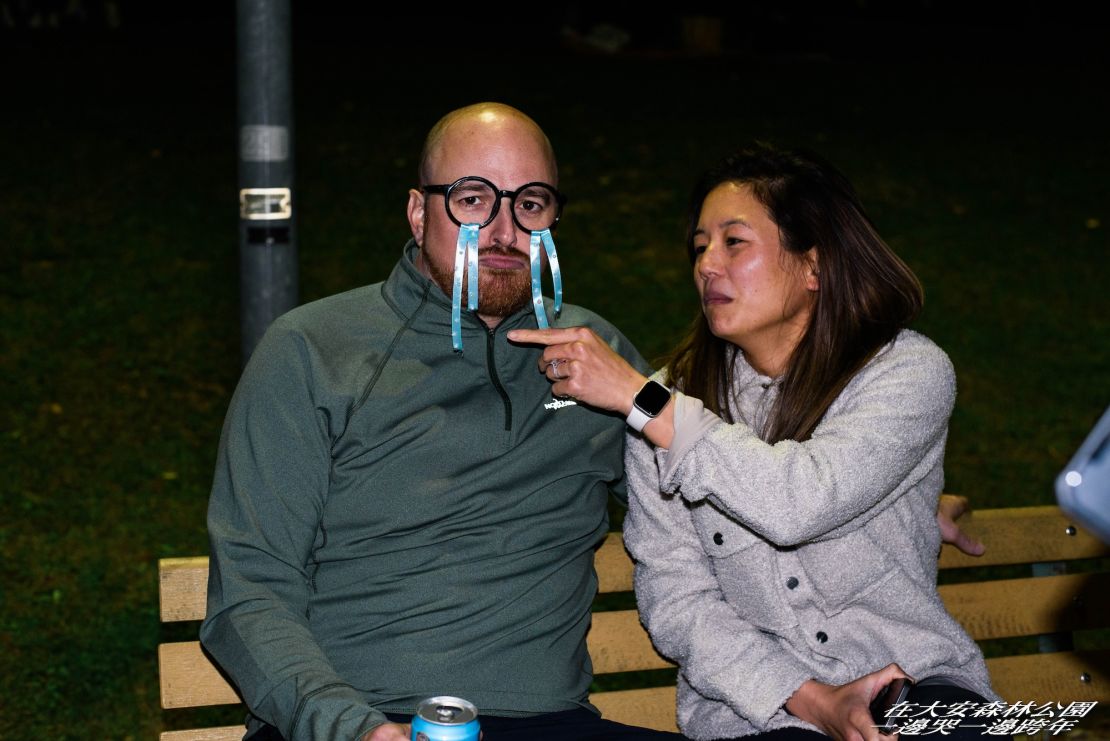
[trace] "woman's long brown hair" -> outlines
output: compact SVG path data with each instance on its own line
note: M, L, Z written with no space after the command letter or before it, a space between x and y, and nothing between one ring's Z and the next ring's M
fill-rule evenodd
M780 151L762 143L725 159L701 176L691 196L687 245L690 260L694 261L693 238L703 202L712 190L723 183L746 184L779 228L781 244L786 251L800 257L816 246L818 287L809 324L788 362L775 403L759 436L767 442L808 440L827 410L855 374L921 310L924 293L914 273L879 237L849 181L831 165L808 151ZM702 399L708 408L729 422L734 422L730 409L733 363L738 347L712 334L703 312L698 314L689 332L667 361L666 371L671 383L688 395Z

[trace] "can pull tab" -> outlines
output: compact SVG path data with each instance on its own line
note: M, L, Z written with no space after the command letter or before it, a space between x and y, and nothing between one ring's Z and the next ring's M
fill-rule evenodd
M438 705L435 710L438 721L442 723L451 723L458 716L462 709L446 705Z

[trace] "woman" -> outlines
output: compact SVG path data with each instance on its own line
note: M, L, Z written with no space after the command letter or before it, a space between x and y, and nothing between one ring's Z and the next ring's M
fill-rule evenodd
M908 701L922 705L995 700L980 650L944 609L934 587L940 536L934 516L943 481L943 451L955 390L952 366L937 345L905 327L921 308L922 290L913 273L879 238L846 178L813 155L758 147L727 159L700 179L693 194L688 244L703 313L657 379L674 389L660 393L593 336L580 329L518 334L516 340L547 343L542 362L556 394L626 414L643 436L629 435L627 457L630 503L624 539L636 562L636 592L641 616L660 652L679 663L678 726L692 739L724 739L769 731L772 738L820 737L813 728L836 738L879 738L867 706L889 681L906 674L918 680ZM970 718L959 732L978 737L985 722Z

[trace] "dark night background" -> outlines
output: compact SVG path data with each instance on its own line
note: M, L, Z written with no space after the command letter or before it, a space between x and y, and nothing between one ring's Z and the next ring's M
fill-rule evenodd
M569 301L596 309L619 326L651 358L672 347L696 309L681 241L687 190L701 168L754 137L817 149L854 181L879 230L924 282L928 306L916 326L945 348L956 366L960 389L949 441L946 488L986 507L1052 503L1052 480L1110 401L1110 324L1107 311L1108 27L1085 2L918 2L705 3L649 14L636 5L562 4L545 13L489 3L446 12L432 5L361 11L335 4L295 4L293 22L297 226L302 302L384 278L408 235L403 210L424 133L442 114L463 104L492 99L516 105L544 126L560 157L561 188L572 197L558 236ZM0 738L143 738L189 722L157 708L155 644L178 635L156 621L156 559L207 552L204 512L221 420L239 373L234 4L0 0L0 462Z

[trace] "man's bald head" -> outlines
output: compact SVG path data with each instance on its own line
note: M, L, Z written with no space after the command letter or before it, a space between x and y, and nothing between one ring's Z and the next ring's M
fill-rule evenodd
M540 127L527 115L511 106L494 102L483 102L464 107L450 112L438 121L429 132L424 144L420 160L418 175L422 186L432 184L436 174L436 165L446 149L455 146L466 146L467 139L474 137L497 137L511 133L517 136L534 140L553 176L551 185L557 185L557 168L554 152L549 140Z
M407 213L414 239L420 249L415 262L417 268L431 278L447 296L452 296L454 267L460 230L449 214L445 193L425 193L424 186L449 185L464 177L482 178L504 193L512 193L532 182L557 186L557 169L551 144L537 124L525 114L507 105L486 102L469 106L449 113L433 127L426 140L419 171L420 187L410 190ZM530 234L517 225L510 208L501 207L492 220L481 228L479 236L479 316L490 326L495 326L504 317L528 305L531 298L530 257Z

